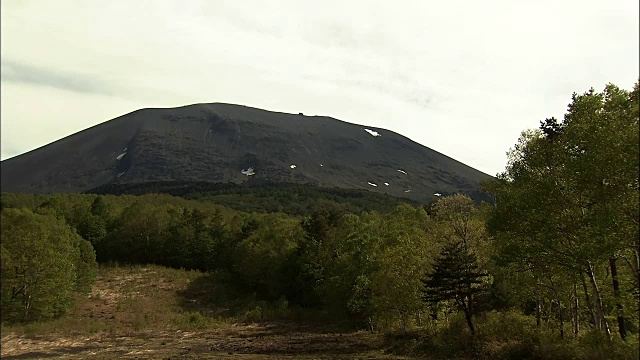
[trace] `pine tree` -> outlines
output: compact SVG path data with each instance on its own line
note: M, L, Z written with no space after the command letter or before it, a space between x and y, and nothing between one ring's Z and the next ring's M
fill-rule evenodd
M457 307L464 312L466 320L472 335L475 335L475 331L472 321L472 315L476 310L477 301L474 296L484 291L483 281L482 279L488 275L478 271L477 259L476 255L468 251L462 241L447 244L442 250L433 267L433 271L427 274L427 278L422 280L424 287L422 300L429 303L436 304L442 301L454 300Z

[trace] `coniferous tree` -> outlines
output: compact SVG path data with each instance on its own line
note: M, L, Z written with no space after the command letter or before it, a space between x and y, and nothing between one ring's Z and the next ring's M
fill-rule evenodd
M436 304L442 301L453 300L458 308L464 312L465 318L470 330L471 334L475 335L475 330L472 320L472 316L477 309L477 300L474 296L484 291L483 280L487 275L478 271L477 259L474 253L469 252L461 241L446 244L440 254L433 267L433 271L427 273L427 278L423 280L424 287L423 292L423 301Z

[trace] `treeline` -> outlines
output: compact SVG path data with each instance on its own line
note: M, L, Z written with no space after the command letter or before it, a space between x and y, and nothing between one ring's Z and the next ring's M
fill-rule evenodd
M113 184L104 185L86 192L87 193L103 195L140 195L154 193L159 193L182 197L186 199L208 201L244 212L263 212L267 213L280 212L292 215L308 216L317 205L319 201L336 203L349 212L358 213L366 211L390 212L400 204L419 204L408 199L395 197L364 190L335 188L323 188L311 185L267 182L261 183L247 183L243 184L175 181L156 182Z
M447 238L461 237L483 256L483 265L489 261L484 244L487 238L473 202L468 197L458 196L442 199L435 208L433 220L422 207L400 206L388 214L373 212L351 213L333 203L322 204L312 211L312 215L302 218L279 213L263 214L238 212L207 203L200 203L162 195L126 196L76 195L40 195L2 194L3 214L17 211L46 213L90 243L96 251L98 261L104 263L156 264L179 268L228 273L233 285L268 301L284 299L293 306L330 311L334 318L348 317L354 323L373 328L393 328L400 324L407 329L420 322L429 311L421 299L420 282L425 271ZM464 234L446 228L452 211L465 211L468 217ZM12 217L7 217L7 229L11 229Z

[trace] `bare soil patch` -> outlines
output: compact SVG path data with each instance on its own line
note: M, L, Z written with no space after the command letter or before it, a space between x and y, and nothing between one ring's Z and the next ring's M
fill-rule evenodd
M309 328L277 325L233 325L226 328L191 331L172 330L160 331L143 331L132 333L113 333L97 334L92 336L24 335L19 336L12 334L2 337L2 359L27 359L48 358L81 359L91 358L96 359L217 359L230 358L253 359L395 359L399 357L385 354L380 347L380 337L363 332L345 333L326 333Z
M206 275L202 273L169 269L157 266L142 267L102 267L90 295L78 299L73 313L58 320L28 325L3 327L1 354L2 359L220 359L228 358L255 359L395 359L399 356L384 354L382 336L365 332L341 332L320 326L287 322L273 323L240 323L184 308L184 302L191 304L199 300L184 298L190 284Z

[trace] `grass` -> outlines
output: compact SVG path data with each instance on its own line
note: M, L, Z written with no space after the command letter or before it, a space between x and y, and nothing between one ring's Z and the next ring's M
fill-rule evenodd
M19 325L3 325L4 331L20 334L32 335L56 333L73 334L92 334L103 332L137 331L150 328L192 328L196 323L198 327L213 326L216 322L200 314L200 321L186 321L199 316L197 311L184 311L182 304L186 301L179 295L194 281L206 275L197 271L177 270L159 266L101 266L98 271L97 279L89 296L78 296L73 312L56 320Z
M28 324L2 326L2 358L37 358L60 357L74 359L153 358L197 358L208 359L233 358L241 354L244 359L290 358L313 359L385 359L399 357L383 354L378 336L362 332L346 332L318 325L312 321L297 322L282 320L295 318L306 319L311 318L302 310L290 309L286 301L264 302L249 297L241 301L235 290L223 285L215 275L194 271L177 270L158 266L120 266L114 264L99 267L97 279L89 296L79 296L71 313L55 320Z
M609 341L602 333L591 331L582 331L577 338L568 333L565 339L561 339L555 326L543 324L540 328L536 327L535 319L516 312L490 312L477 317L476 322L476 337L470 335L463 317L459 314L451 316L447 324L443 322L430 329L416 330L408 334L387 334L385 344L388 351L398 354L417 357L428 356L438 359L473 359L512 360L543 359L566 360L580 359L589 360L634 360L639 358L638 343L637 339L629 339L625 342L616 337Z

